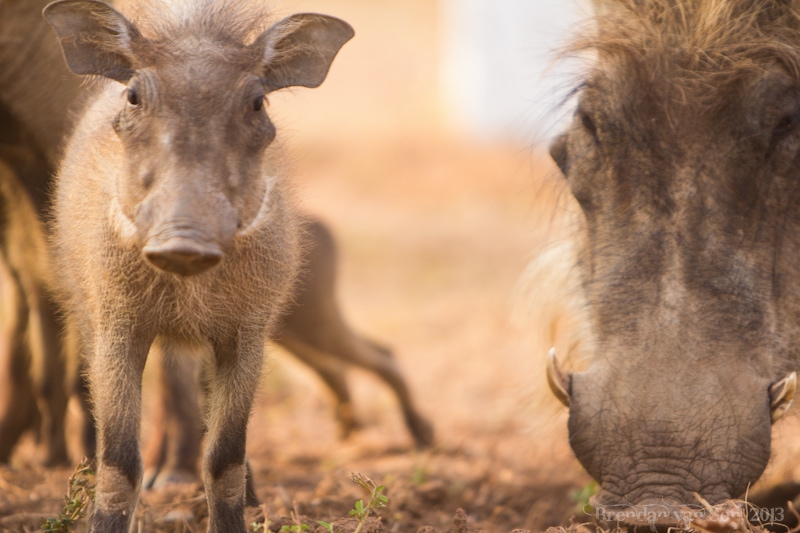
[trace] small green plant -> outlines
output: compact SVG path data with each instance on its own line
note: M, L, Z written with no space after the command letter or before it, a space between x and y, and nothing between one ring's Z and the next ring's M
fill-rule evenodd
M265 503L260 506L264 514L264 518L262 522L252 522L251 527L252 531L257 532L263 532L268 533L271 523L269 517L269 512Z
M369 478L361 474L353 473L352 478L353 482L363 488L369 494L369 498L365 506L363 499L356 501L354 508L348 514L358 520L358 524L353 533L359 533L370 514L378 509L385 508L389 501L387 496L384 495L385 486L376 484Z
M305 524L301 524L299 525L296 524L292 525L283 525L279 531L283 533L300 533L309 529L309 526Z
M290 514L292 520L295 524L281 526L279 533L301 533L309 530L309 526L301 522L296 500L294 503L294 510ZM266 513L266 507L265 510Z
M325 528L330 533L335 533L333 526L333 524L323 521L319 520L321 521L317 521L317 523Z
M94 501L95 493L94 472L89 465L88 459L84 457L69 478L67 492L64 498L65 504L57 518L45 518L40 530L46 533L69 533L77 522L85 516L89 503Z
M425 466L416 466L413 470L411 476L411 482L416 486L420 486L424 484L427 480L427 474Z
M591 481L583 487L574 491L570 494L571 498L576 502L579 511L588 514L594 513L594 509L590 502L591 497L597 493L599 488L597 482Z

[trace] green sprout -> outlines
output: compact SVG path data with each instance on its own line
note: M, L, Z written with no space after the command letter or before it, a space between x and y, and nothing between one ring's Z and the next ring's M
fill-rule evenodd
M292 525L283 525L279 531L287 533L300 533L309 529L309 526L305 524L301 524L299 525L296 524Z
M424 484L427 480L427 474L426 470L424 466L418 466L413 469L411 476L411 482L416 486L420 486Z
M85 516L87 508L90 502L94 501L95 493L95 483L89 478L94 478L95 474L89 465L88 459L84 456L69 478L67 492L64 498L65 504L63 508L59 513L57 518L45 518L40 530L46 533L69 533L78 521Z
M252 531L257 532L268 532L271 524L269 517L269 512L265 503L260 506L264 514L264 518L262 522L252 522L251 527Z
M334 529L332 524L328 522L320 520L321 521L317 521L318 524L322 526L330 533L335 533Z
M598 491L599 487L596 481L591 481L581 488L571 492L570 496L576 503L579 511L590 514L594 511L594 509L590 502L592 496L594 496Z
M389 501L387 496L382 493L386 487L382 485L378 485L365 475L353 473L352 476L352 481L364 489L370 495L366 506L363 500L359 500L355 502L354 509L350 510L349 515L357 519L359 523L353 533L359 533L370 514L378 509L385 508Z

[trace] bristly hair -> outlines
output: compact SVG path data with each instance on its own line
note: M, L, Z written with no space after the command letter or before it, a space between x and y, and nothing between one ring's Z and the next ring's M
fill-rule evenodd
M626 60L626 67L633 67L643 79L665 81L683 90L690 88L699 89L704 96L713 98L732 84L774 65L781 65L788 73L800 82L800 0L594 0L596 13L594 29L576 39L567 52L596 51L601 61Z
M201 36L217 42L241 46L250 44L275 21L270 2L262 0L124 0L116 3L122 13L133 22L145 37L154 41L165 41L178 40L187 35Z

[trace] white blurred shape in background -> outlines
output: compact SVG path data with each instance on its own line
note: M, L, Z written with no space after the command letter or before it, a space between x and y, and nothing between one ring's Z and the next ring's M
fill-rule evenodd
M574 61L555 61L558 49L574 34L586 13L574 1L560 0L440 0L442 47L440 70L440 83L442 102L447 116L454 126L481 140L519 139L531 142L544 142L558 132L572 115L571 105L560 105L573 87L580 71Z

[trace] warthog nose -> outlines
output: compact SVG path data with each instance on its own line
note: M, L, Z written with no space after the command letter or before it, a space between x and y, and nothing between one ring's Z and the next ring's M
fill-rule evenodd
M189 276L205 272L219 263L224 254L218 247L207 244L200 244L193 240L182 238L173 238L163 243L145 246L143 252L148 261L158 268L165 271L183 276Z

